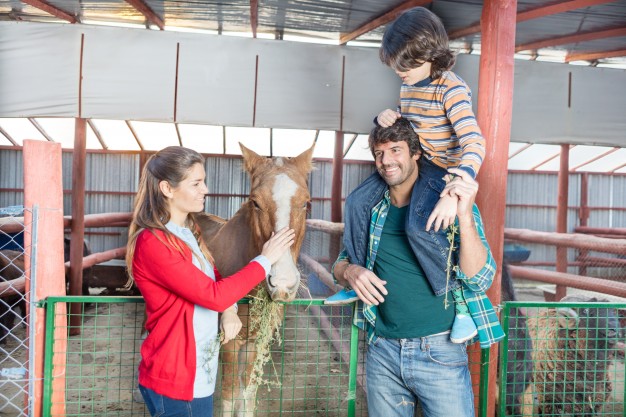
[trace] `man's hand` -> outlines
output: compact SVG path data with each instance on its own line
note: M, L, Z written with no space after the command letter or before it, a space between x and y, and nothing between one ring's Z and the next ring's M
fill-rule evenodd
M399 112L389 109L385 109L377 116L377 120L378 124L382 127L388 127L392 126L401 115Z
M431 225L434 226L434 231L438 232L440 228L445 229L451 224L453 224L457 213L458 198L449 194L442 194L440 199L435 206L427 221L426 227L426 231L430 231Z
M441 194L441 196L448 195L458 197L457 214L459 219L468 217L472 218L472 210L479 187L477 182L466 172L462 169L452 168L448 171L459 176L447 184Z
M220 329L223 334L222 344L226 344L231 340L236 338L240 331L242 327L242 323L238 316L237 312L235 307L231 307L222 313L220 324Z
M388 293L385 287L386 282L377 277L374 273L366 268L353 264L349 264L345 269L343 277L355 291L358 297L365 303L369 305L377 305L385 301L383 295Z

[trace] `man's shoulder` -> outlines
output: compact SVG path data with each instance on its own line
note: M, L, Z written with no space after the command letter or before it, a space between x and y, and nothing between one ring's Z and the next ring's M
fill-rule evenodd
M387 188L387 184L385 182L375 170L374 172L356 187L346 198L346 204L370 203L375 201L380 201Z

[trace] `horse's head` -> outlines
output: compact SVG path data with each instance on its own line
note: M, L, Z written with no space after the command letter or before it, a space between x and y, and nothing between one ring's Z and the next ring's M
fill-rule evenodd
M295 298L300 282L300 273L296 264L304 236L307 207L310 197L307 181L309 173L312 169L312 161L313 147L294 158L285 158L281 157L267 158L259 155L240 144L243 156L245 170L249 173L251 186L249 199L245 204L249 213L249 223L257 253L260 253L262 246L270 237L272 233L288 226L296 230L295 242L290 251L285 253L282 258L273 265L271 272L266 281L268 291L273 301L290 301Z

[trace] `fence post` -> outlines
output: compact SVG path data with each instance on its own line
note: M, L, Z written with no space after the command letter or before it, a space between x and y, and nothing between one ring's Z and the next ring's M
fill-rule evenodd
M24 171L24 204L27 209L39 205L37 241L26 247L25 260L25 270L33 272L32 264L36 262L37 266L35 279L31 278L38 285L33 289L25 289L31 293L30 305L49 296L65 295L65 287L63 257L63 210L61 144L34 140L25 140L23 145ZM44 341L45 337L44 318L45 311L36 308L34 338L29 341L29 349L34 349L34 375L29 375L29 380L34 381L32 417L42 416L43 377L44 361ZM57 370L53 385L56 397L54 403L60 408L54 413L64 414L65 357L61 355L56 364ZM67 344L65 314L57 318L57 342L64 351ZM32 212L25 210L25 239L32 239ZM35 244L39 249L37 259L31 259L31 248Z

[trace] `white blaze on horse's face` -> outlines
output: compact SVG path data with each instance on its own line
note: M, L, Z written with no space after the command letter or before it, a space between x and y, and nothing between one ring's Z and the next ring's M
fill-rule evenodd
M268 277L268 286L272 300L281 301L290 301L295 298L297 287L299 283L299 279L295 280L294 277L299 277L299 271L294 261L290 251L288 250L283 255L273 266L270 274ZM287 226L290 226L291 211L292 209L291 201L299 186L286 174L282 173L275 177L272 192L273 199L276 206L276 210L274 231L276 232ZM282 161L279 157L276 162L276 165L282 165Z

